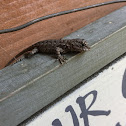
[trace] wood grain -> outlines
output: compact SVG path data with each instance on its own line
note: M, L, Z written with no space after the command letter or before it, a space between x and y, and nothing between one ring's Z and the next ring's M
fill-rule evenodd
M110 5L109 5L80 12L69 14L39 22L19 31L14 32L10 33L0 34L0 69L2 69L8 61L21 51L30 45L37 42L41 40L50 39L58 39L63 37L90 23L91 22L125 5L126 5L125 3L116 4ZM11 28L25 23L36 18L50 14L66 10L77 8L84 6L90 5L106 1L111 1L109 0L85 0L87 1L79 0L66 0L57 0L29 0L25 1L21 0L0 0L0 29L3 30L1 29Z

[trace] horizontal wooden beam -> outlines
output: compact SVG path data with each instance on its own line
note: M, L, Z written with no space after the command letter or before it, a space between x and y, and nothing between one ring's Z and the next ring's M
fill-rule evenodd
M87 40L87 41L91 47L90 51L86 52L87 53L82 53L75 55L70 54L66 56L68 59L66 64L60 65L58 61L51 57L46 55L37 55L30 59L22 61L12 66L10 66L0 71L0 125L3 126L13 125L13 126L18 124L36 112L44 107L69 90L88 77L112 61L121 55L126 52L126 20L125 22L126 17L125 12L126 14L126 6L94 22L64 38L65 39L79 38L83 38Z

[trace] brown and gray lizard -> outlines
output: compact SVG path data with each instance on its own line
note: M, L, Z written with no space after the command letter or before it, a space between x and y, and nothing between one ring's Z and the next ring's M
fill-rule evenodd
M65 60L63 56L62 55L62 54L70 52L83 52L89 49L90 49L85 40L83 39L68 39L64 40L60 39L58 40L46 40L38 42L32 45L24 50L18 54L12 59L8 62L6 66L7 66L13 63L15 60L16 59L22 55L25 57L23 58L29 58L33 55L37 53L45 53L56 54L58 59L61 64L64 62L65 62Z

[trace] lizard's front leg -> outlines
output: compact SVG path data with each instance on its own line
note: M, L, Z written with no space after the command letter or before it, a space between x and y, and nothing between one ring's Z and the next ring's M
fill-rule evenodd
M34 49L25 53L24 56L25 58L29 58L34 55L34 54L38 52L38 50L39 49L35 48Z
M64 50L62 48L58 47L56 47L56 53L59 61L62 65L65 61L65 60L63 56L61 54Z

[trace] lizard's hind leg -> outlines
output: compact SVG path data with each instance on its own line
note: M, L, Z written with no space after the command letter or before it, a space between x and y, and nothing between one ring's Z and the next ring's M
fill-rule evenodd
M39 51L37 50L39 49L35 48L34 49L25 53L24 56L26 58L30 58L31 57Z

